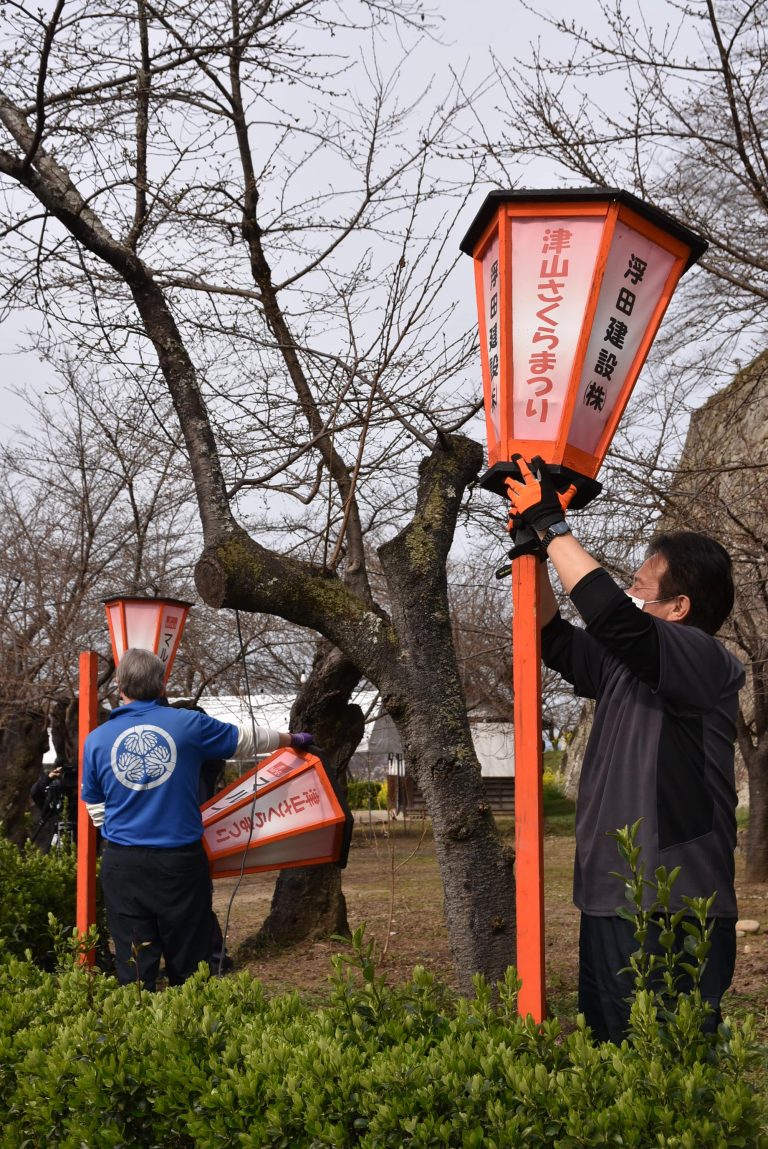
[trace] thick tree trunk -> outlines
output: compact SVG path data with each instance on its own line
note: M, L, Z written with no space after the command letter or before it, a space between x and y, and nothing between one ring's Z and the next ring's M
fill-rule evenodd
M30 822L30 793L41 772L43 756L48 748L47 718L42 712L6 711L0 718L0 826L5 837L20 844L29 836Z
M380 685L386 705L401 734L406 759L423 795L431 818L444 895L446 925L460 989L471 993L473 972L481 971L492 981L500 979L515 956L515 908L512 852L503 846L484 791L473 743L452 639L444 556L451 542L446 533L451 516L445 513L444 501L454 496L445 471L449 459L438 449L423 463L417 511L411 524L379 550L392 601L393 620L403 647L397 662L390 662ZM472 444L464 441L465 465L470 464Z
M453 646L447 591L446 563L464 490L483 462L480 445L459 436L438 440L431 455L422 462L416 510L410 524L379 551L388 587L391 618L380 608L359 598L334 574L269 552L238 528L208 546L195 570L199 593L210 605L271 612L319 631L379 689L400 733L409 765L423 792L432 821L445 898L446 924L460 987L470 993L473 973L480 971L493 981L501 977L516 955L512 853L504 847L485 797L470 732Z
M749 781L749 819L746 849L746 877L748 881L760 883L768 882L768 744L753 750L746 761Z
M338 650L320 638L311 675L303 686L294 704L291 716L291 730L312 732L325 762L345 787L348 764L363 735L364 723L361 708L348 702L360 676L359 672ZM244 941L244 948L251 951L265 943L287 944L310 938L349 933L340 869L336 864L283 870L278 877L269 914L256 935Z
M56 700L51 710L50 719L50 738L58 761L64 762L70 765L77 766L79 747L79 731L78 727L79 715L78 702L77 698L64 698ZM103 720L103 710L99 720Z
M449 699L433 701L411 697L395 704L391 712L403 737L405 757L424 797L432 822L436 854L443 886L446 927L460 990L471 994L473 973L480 970L492 983L502 978L508 966L514 963L516 932L514 872L514 850L503 845L486 796L468 727L464 737L454 729Z

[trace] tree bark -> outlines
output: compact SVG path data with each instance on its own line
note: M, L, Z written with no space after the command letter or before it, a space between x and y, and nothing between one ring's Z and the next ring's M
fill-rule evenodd
M753 750L746 760L749 788L749 818L746 848L746 877L749 882L761 883L768 882L768 744Z
M468 439L437 444L431 456L422 463L416 512L409 526L379 550L393 605L393 618L403 647L399 658L390 662L381 686L386 706L401 734L405 757L424 797L432 821L435 845L443 885L447 931L461 991L471 992L473 972L481 971L493 981L500 979L514 958L515 912L512 852L503 846L485 794L474 748L452 639L447 587L446 560L462 490L483 460L479 446Z
M471 736L453 645L447 590L446 561L464 491L482 466L481 446L459 435L440 439L421 465L416 508L410 524L379 551L388 589L392 617L360 600L335 576L265 550L240 529L207 548L196 568L197 589L210 605L276 613L320 631L356 668L380 689L385 706L397 725L411 771L423 793L432 821L444 892L447 931L461 990L471 993L473 973L479 971L495 982L514 960L515 924L512 852L503 845L485 796Z
M349 703L349 698L360 678L360 673L337 649L320 639L311 674L298 695L291 713L291 730L313 732L317 746L325 752L322 759L345 789L348 764L363 735L365 722L360 707ZM345 900L342 890L340 869L336 864L288 869L280 872L273 895L270 913L255 936L244 939L243 948L252 951L268 943L287 944L310 938L349 933Z
M39 711L6 712L0 716L0 760L2 767L0 774L0 823L4 836L20 845L29 835L30 792L42 769L42 759L48 747L47 721L45 714Z

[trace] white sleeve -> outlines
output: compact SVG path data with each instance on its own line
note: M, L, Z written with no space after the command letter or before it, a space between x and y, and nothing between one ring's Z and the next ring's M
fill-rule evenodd
M237 759L253 760L258 754L270 753L278 749L280 745L280 732L267 727L233 723L238 730L238 742L233 757Z
M103 803L86 803L86 808L93 824L97 828L103 825L105 814L105 804Z

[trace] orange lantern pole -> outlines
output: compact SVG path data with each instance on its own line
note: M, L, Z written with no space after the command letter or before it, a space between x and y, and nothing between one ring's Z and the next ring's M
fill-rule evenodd
M87 736L97 725L97 654L93 652L81 652L79 665L78 760L77 870L76 897L76 927L82 937L96 921L96 830L90 818L85 804L79 796L82 782L84 742ZM91 949L80 958L84 964L93 965L95 952Z
M489 466L480 484L507 499L505 478L520 475L512 456L541 457L549 466L560 491L575 483L571 509L583 507L602 490L596 477L680 276L705 252L707 244L667 214L622 190L592 188L573 190L493 191L486 199L460 246L474 261ZM538 617L537 538L526 528L514 530L511 566L496 574L513 574L513 656L514 674L517 966L521 982L519 1011L542 1021L546 1010L544 924L540 642Z
M538 621L538 558L527 554L519 558L513 565L513 650L519 652L513 663L514 718L516 771L515 776L515 819L517 934L517 961L522 983L518 998L518 1009L522 1016L532 1015L539 1022L546 1014L545 944L544 929L543 822L540 637Z

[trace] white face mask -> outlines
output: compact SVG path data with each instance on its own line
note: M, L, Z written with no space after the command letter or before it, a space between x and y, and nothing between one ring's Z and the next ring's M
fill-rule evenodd
M635 606L642 610L647 605L652 605L657 603L671 601L675 596L666 596L651 600L644 600L632 595L627 590L624 592Z

